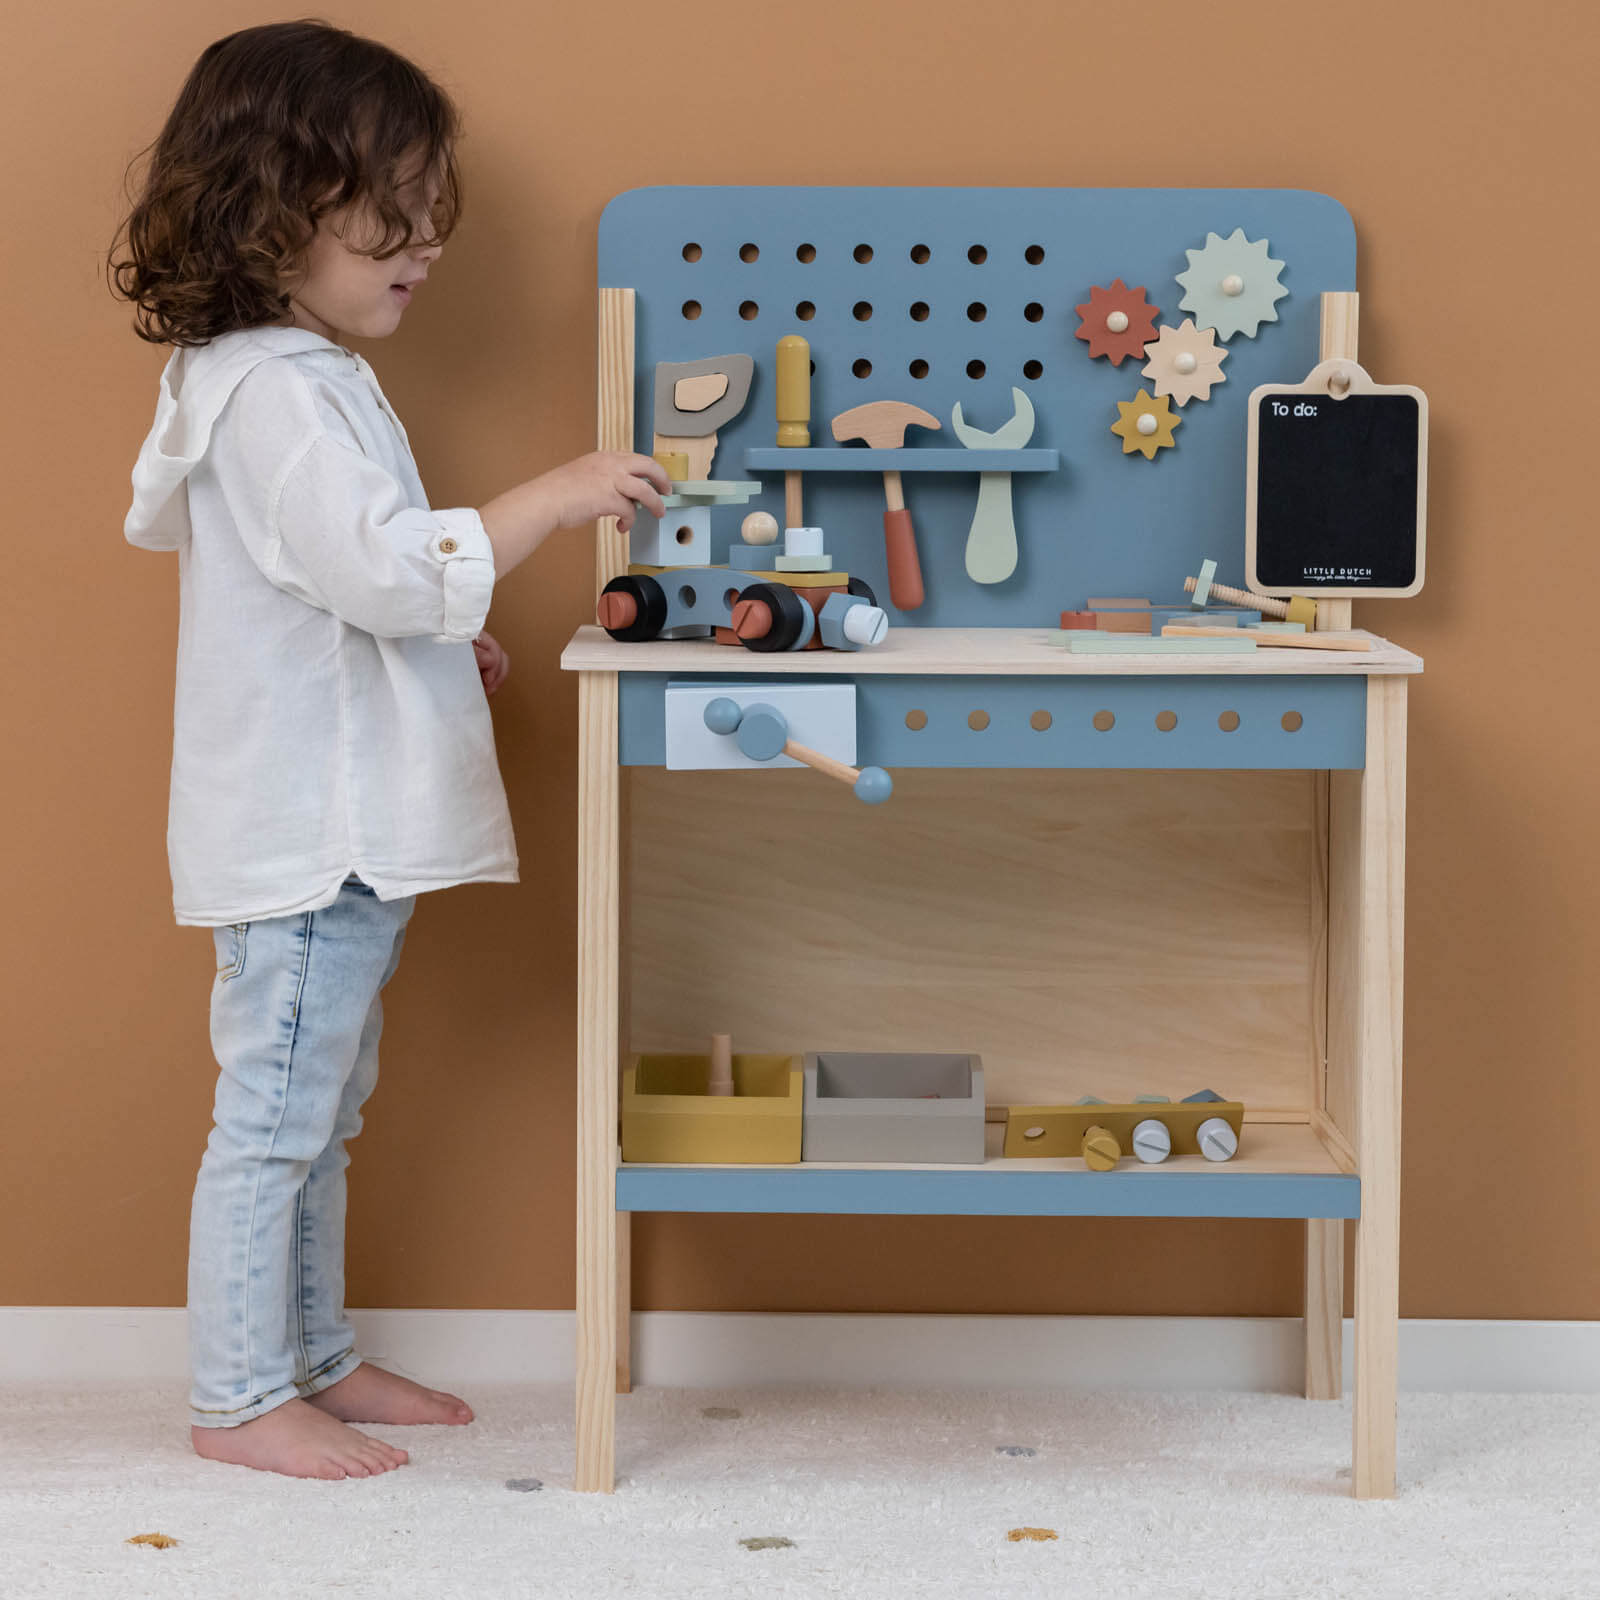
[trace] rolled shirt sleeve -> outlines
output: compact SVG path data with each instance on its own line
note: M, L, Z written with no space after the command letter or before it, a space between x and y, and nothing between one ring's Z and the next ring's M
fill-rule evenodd
M484 627L495 583L494 552L477 510L470 508L431 509L410 504L404 486L379 461L321 430L288 463L272 500L268 522L269 541L259 558L263 572L275 585L379 637L429 636L442 642L471 641Z

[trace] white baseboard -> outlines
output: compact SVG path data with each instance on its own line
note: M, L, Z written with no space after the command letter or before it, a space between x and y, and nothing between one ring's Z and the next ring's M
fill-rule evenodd
M978 1388L1035 1387L1299 1392L1302 1372L1302 1325L1298 1318L987 1316L645 1312L634 1316L634 1376L638 1386L705 1388L778 1387ZM571 1311L380 1309L351 1311L360 1351L392 1369L433 1383L572 1382L576 1323ZM1600 1322L1403 1319L1399 1328L1399 1381L1401 1389L1461 1392L1600 1392ZM0 1307L0 1383L179 1380L187 1375L186 1312L168 1307ZM1346 1386L1351 1380L1352 1324L1346 1319L1343 1339Z

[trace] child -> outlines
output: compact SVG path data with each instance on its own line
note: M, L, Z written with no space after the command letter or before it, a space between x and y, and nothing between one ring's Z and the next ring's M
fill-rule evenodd
M210 1032L221 1074L190 1216L191 1441L200 1455L300 1477L371 1476L406 1462L408 1454L347 1424L471 1421L466 1403L360 1361L342 1305L346 1143L376 1080L382 989L394 972L416 894L464 882L516 882L517 861L486 700L506 675L507 654L483 629L495 583L557 530L615 514L626 528L638 501L659 515L667 476L648 456L594 453L518 485L477 508L430 509L404 431L366 362L340 341L393 334L459 215L453 105L418 68L383 46L317 22L248 28L212 44L195 64L159 137L111 269L145 339L176 347L163 372L154 424L134 470L128 541L179 555L180 612L168 842L177 922L212 927L217 955Z

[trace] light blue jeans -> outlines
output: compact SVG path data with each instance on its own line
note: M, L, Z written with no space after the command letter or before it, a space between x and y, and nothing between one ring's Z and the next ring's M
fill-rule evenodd
M362 1129L361 1107L376 1085L382 1017L380 992L396 969L415 897L384 902L352 875L332 904L317 911L216 928L217 973L211 996L211 1042L220 1069L211 1129L192 1200L188 1278L188 1327L191 1368L190 1421L201 1428L237 1426L293 1398L331 1387L359 1365L344 1307L347 1141Z

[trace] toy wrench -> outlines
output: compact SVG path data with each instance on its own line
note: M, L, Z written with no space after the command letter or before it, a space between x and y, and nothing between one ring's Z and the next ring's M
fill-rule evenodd
M991 584L1003 581L1016 569L1018 549L1012 502L1011 472L980 472L978 500L967 542L965 560L967 573L976 583ZM1024 448L1035 430L1034 408L1023 390L1013 387L1014 417L993 433L973 428L964 421L961 404L957 401L952 411L952 430L965 448L976 450L1014 450Z

